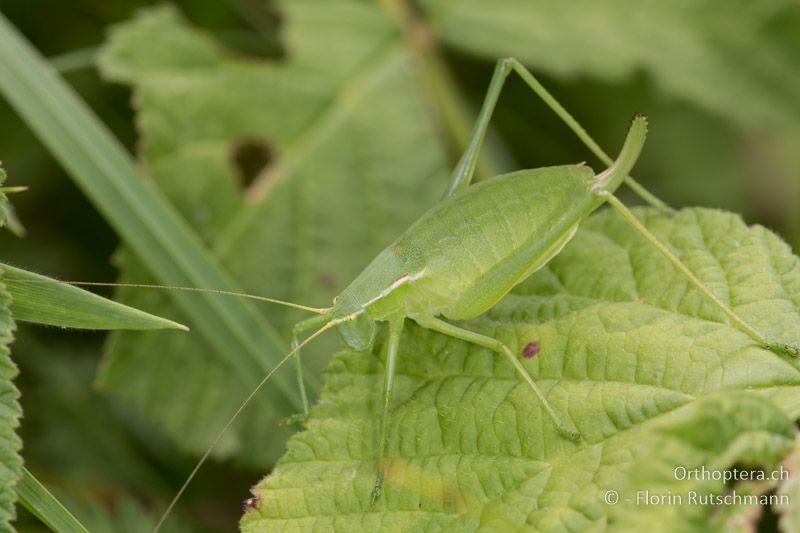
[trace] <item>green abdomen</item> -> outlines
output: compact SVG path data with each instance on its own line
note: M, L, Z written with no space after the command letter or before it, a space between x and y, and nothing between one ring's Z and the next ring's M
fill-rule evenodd
M417 221L396 243L401 254L416 255L414 262L424 267L424 273L410 283L407 293L409 317L415 311L457 319L472 318L492 306L514 286L541 266L569 240L579 221L602 202L587 191L594 172L586 166L563 166L516 172L496 177L473 186L439 204Z

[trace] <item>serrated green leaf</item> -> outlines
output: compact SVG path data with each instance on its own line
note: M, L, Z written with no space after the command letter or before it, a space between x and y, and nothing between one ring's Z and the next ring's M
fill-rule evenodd
M0 278L0 529L11 530L11 521L16 517L15 504L17 500L16 485L22 475L22 460L19 454L22 444L17 432L22 412L18 402L19 392L13 382L18 373L16 366L10 357L9 346L13 340L15 326L10 309L11 297Z
M733 467L746 472L763 471L765 476L772 475L779 460L791 450L795 436L792 420L772 402L756 395L736 391L700 398L688 409L678 410L669 417L654 422L648 431L629 435L624 446L636 450L634 459L627 467L627 476L622 486L614 487L620 493L620 503L609 508L609 528L627 532L639 529L656 532L687 531L732 531L731 514L753 512L761 507L760 498L769 500L766 494L753 491L747 482L736 481L727 487L723 478L712 479L716 473L730 472ZM728 499L729 503L719 512L719 504L703 504L710 497ZM664 500L664 505L653 504Z
M7 218L8 200L6 195L0 190L0 226L5 225ZM7 177L5 172L0 165L0 186L4 183Z
M103 330L121 330L188 329L183 325L107 299L85 290L38 274L0 263L0 271L7 290L12 297L10 309L15 320L64 327Z
M492 352L411 325L404 333L398 363L387 444L388 465L383 495L373 508L369 501L375 477L384 354L379 345L373 353L340 353L327 370L324 391L304 431L289 440L289 450L273 473L252 490L260 502L240 522L244 531L309 530L474 530L587 531L643 523L669 531L708 531L716 523L714 505L670 509L603 504L604 491L617 490L624 499L639 490L722 493L721 483L687 483L670 477L675 466L727 469L738 462L768 468L790 451L794 436L792 421L800 415L800 363L762 349L734 327L656 251L613 212L606 210L590 217L562 253L483 316L464 325L499 339L518 351L532 339L541 343L537 356L523 361L555 408L584 435L580 445L560 438L531 390ZM647 209L636 210L637 216L681 257L717 295L768 336L797 344L800 339L800 261L778 237L761 227L747 227L737 215L697 207L666 216Z
M135 21L116 28L99 59L105 75L133 84L142 140L141 157L144 165L186 218L211 243L222 263L249 292L315 305L325 305L390 240L437 199L446 184L447 165L444 148L415 75L415 62L392 18L373 5L342 0L324 3L304 1L283 2L287 58L281 63L235 59L204 35L191 28L170 7L144 11ZM240 380L223 366L200 340L159 336L143 339L115 334L100 379L103 387L125 395L166 426L183 446L201 452L241 400L230 392L241 389ZM246 431L231 434L219 452L248 451L241 459L262 464L277 457L284 450L286 429L279 433L265 418L271 400L261 398L245 416ZM241 143L264 144L276 159L245 192L231 154ZM311 367L319 370L338 342L334 335L304 353ZM287 335L301 314L266 305L263 312ZM124 253L119 261L126 274L124 281L144 281L146 274ZM139 308L154 296L126 290L124 302ZM169 313L170 303L162 299L146 309L157 314ZM319 384L314 372L306 374L312 394ZM182 374L184 387L176 391L171 376ZM170 359L157 355L169 350Z

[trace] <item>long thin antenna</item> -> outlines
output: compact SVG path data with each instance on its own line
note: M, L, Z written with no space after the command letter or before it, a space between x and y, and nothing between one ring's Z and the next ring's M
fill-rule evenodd
M282 305L318 314L324 314L328 312L329 308L318 308L262 296L242 292L203 288L151 284L129 283L96 282L78 281L50 280L39 280L12 278L8 277L3 279L20 283L41 284L65 284L75 286L90 286L153 289L171 290L189 292L207 293L239 297Z
M251 392L228 421L199 460L161 517L152 532L157 533L189 485L218 443L241 413L277 370L285 363L299 350L312 340L327 330L334 326L337 322L331 321L320 328L292 350L272 368L255 388Z

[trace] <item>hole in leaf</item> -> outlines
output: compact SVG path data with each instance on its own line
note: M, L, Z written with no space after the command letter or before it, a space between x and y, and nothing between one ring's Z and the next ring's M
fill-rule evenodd
M253 138L243 138L234 142L231 147L230 157L239 175L243 189L247 189L264 170L272 164L275 158L273 149L268 143L262 140Z

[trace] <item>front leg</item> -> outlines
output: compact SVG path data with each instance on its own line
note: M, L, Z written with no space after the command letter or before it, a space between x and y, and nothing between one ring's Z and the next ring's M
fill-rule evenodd
M295 366L296 378L300 392L303 409L302 413L292 415L283 420L282 424L287 425L291 425L299 423L304 423L308 416L309 410L309 406L302 367L302 363L299 346L299 336L304 332L313 329L315 329L329 321L329 318L325 315L308 318L293 325L291 349L295 352L293 357Z
M384 458L389 407L393 390L397 356L399 344L402 333L404 322L404 317L389 321L389 336L387 344L387 350L384 379L383 394L383 409L380 428L380 434L378 460L378 471L376 480L371 499L371 505L374 505L377 499L381 496L382 492L384 477Z

